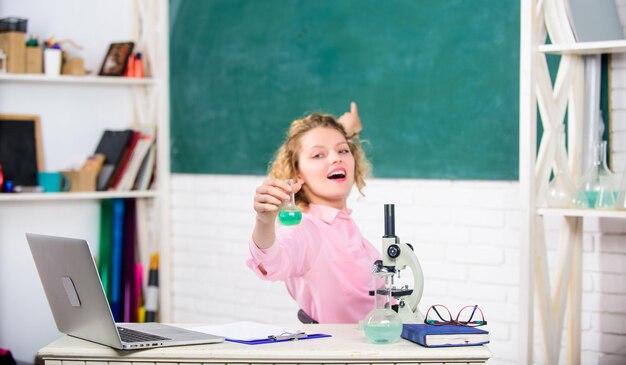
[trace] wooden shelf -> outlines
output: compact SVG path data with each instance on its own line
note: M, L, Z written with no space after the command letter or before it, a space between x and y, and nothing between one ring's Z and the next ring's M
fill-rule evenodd
M151 78L130 78L126 77L96 76L91 75L83 76L70 76L66 75L56 76L47 76L43 74L0 74L0 81L22 82L43 83L62 83L85 84L108 85L152 85L156 82Z
M151 190L149 191L133 191L119 192L113 191L91 192L83 192L69 193L65 192L55 193L4 193L0 194L0 202L4 202L9 201L13 202L24 201L48 201L91 200L98 200L118 198L154 198L158 196L158 192Z
M541 208L537 210L538 215L549 216L561 216L584 217L613 218L626 218L626 210L608 210L586 209L563 209L545 208Z
M617 53L622 53L626 52L626 40L613 40L611 41L589 42L585 42L569 44L558 44L542 45L538 46L538 51L546 53L557 54L565 54L588 55L596 54Z

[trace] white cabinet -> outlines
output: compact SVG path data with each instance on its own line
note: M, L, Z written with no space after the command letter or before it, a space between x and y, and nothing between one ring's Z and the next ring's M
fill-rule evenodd
M41 119L42 140L45 169L55 171L82 164L87 155L93 153L104 129L122 129L151 126L155 128L157 140L156 186L148 191L69 193L0 194L0 324L0 347L11 349L16 360L33 363L36 351L60 335L56 329L25 240L24 232L71 236L89 239L95 253L99 235L99 200L121 197L147 200L155 230L152 236L160 251L160 317L163 322L169 320L169 165L168 2L164 0L118 0L105 2L55 1L42 3L35 0L4 3L0 7L0 17L17 16L29 19L29 32L43 38L71 39L83 47L83 51L69 50L72 54L84 57L86 68L92 70L92 74L84 77L0 74L0 114L38 114ZM136 79L96 76L109 43L133 40L149 62L150 74L144 79Z
M582 251L583 220L587 217L626 218L626 211L604 211L589 209L543 209L539 204L545 194L550 175L564 131L563 122L567 110L568 169L576 179L582 175L583 120L584 116L583 101L587 89L584 79L584 55L626 52L626 41L613 41L586 43L575 43L562 1L521 0L520 81L520 182L522 222L521 226L520 297L520 363L529 364L533 362L533 341L537 327L543 352L537 355L547 364L558 364L562 338L566 347L564 364L581 364ZM549 268L543 218L546 214L561 217L560 239L556 267ZM556 82L551 82L546 60L545 53L556 53L561 55ZM537 109L541 115L544 132L539 146L537 146ZM547 33L552 41L552 45L544 45ZM536 302L538 310L537 317L534 310ZM552 270L554 281L550 280Z

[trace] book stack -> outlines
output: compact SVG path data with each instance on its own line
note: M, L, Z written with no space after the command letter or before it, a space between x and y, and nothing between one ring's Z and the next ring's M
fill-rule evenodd
M100 170L97 180L97 191L113 190L118 191L145 190L149 189L154 178L156 155L154 135L131 129L115 131L111 130L105 130L94 153L105 155L104 164Z
M489 332L480 328L457 325L444 325L414 324L404 324L401 337L413 342L426 347L441 347L464 346L475 346L489 343Z

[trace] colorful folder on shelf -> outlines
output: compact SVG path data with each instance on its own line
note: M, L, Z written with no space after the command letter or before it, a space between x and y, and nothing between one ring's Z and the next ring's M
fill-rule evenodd
M125 207L123 199L113 199L113 206L112 243L112 248L111 303L111 309L116 322L123 322L123 317L122 307L123 305L123 274L124 230L124 214Z
M140 322L144 320L143 307L144 301L143 266L138 245L138 221L137 208L140 204L134 199L106 199L101 201L101 212L100 243L98 259L98 271L114 317L117 322Z
M97 260L98 264L98 270L103 287L108 300L111 301L111 283L112 247L112 222L113 210L112 201L108 199L100 201L100 236L99 251Z
M135 253L136 247L136 224L135 203L135 199L124 199L125 209L124 219L123 269L123 274L122 278L123 286L123 322L137 322L137 315L138 305L134 290L135 282L135 267L136 257Z

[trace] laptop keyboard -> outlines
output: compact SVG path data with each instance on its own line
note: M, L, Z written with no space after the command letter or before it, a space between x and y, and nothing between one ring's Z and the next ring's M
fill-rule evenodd
M142 342L160 340L170 340L172 339L160 336L138 331L122 327L117 327L119 333L122 341L131 343L134 342Z

